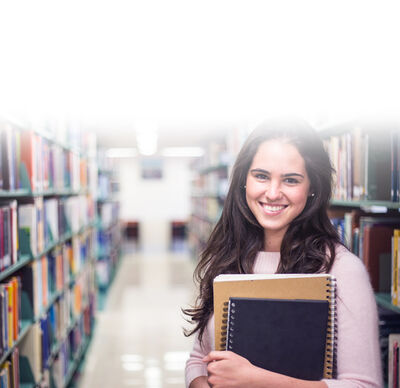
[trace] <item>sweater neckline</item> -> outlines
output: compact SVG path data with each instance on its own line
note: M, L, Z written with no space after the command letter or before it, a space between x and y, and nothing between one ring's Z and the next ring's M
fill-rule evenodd
M255 273L275 273L278 267L280 260L280 252L272 252L260 251L257 256L254 264L253 271Z

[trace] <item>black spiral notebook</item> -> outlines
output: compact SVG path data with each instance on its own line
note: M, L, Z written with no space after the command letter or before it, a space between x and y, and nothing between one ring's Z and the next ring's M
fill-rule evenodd
M321 380L324 376L324 368L326 345L329 340L329 301L313 300L250 298L239 298L233 297L229 299L228 320L226 349L234 352L248 359L252 364L274 372L301 379L310 380Z

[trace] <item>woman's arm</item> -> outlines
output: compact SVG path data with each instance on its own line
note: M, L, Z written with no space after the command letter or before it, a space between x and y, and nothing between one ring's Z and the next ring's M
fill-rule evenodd
M309 381L297 379L272 372L266 370L255 366L246 359L230 351L212 351L204 358L204 362L208 362L207 368L209 376L208 381L213 388L243 387L260 388L327 388L327 385L322 381Z
M210 385L208 384L207 377L205 376L200 376L196 378L190 383L189 388L210 388Z
M337 378L333 380L325 380L329 388L382 388L382 372L380 352L377 309L375 299L368 274L362 261L344 248L339 248L331 273L337 278L337 319L338 323L337 360Z
M190 356L186 363L185 376L186 387L194 388L209 387L207 380L207 364L202 360L209 352L213 350L214 338L214 319L212 315L207 325L203 335L203 341L200 343L198 336L195 337L192 352L191 350Z

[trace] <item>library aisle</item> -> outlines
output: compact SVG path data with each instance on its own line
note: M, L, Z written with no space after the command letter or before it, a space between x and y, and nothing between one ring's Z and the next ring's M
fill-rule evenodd
M195 262L185 253L176 253L167 252L158 254L142 253L124 254L116 276L109 291L103 311L99 311L94 336L86 357L80 379L77 384L78 388L117 387L132 387L155 388L167 387L176 388L184 387L184 365L192 345L192 337L186 338L181 331L184 322L180 308L187 305L193 300L194 292L192 277Z

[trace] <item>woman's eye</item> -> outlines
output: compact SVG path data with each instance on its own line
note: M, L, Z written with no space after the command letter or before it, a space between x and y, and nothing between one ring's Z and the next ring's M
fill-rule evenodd
M256 180L257 179L260 180L264 180L268 179L268 176L264 174L259 174L261 173L255 175Z
M294 178L286 178L285 182L289 184L297 184L299 183L298 179Z

